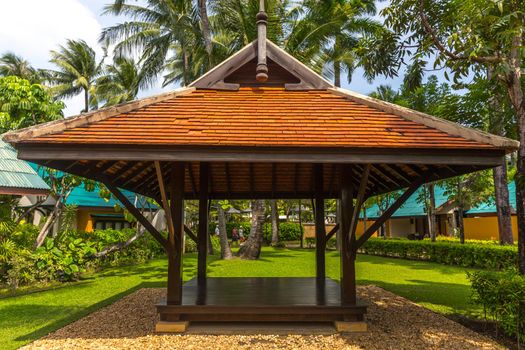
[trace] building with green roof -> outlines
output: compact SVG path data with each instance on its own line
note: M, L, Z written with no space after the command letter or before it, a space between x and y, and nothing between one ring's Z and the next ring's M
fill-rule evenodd
M8 144L4 142L0 139L0 194L9 195L40 195L47 194L50 189L48 185L45 182L28 163L17 158L17 152Z

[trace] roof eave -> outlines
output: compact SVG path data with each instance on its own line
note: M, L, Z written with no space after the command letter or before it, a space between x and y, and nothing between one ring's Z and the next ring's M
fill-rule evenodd
M345 97L354 102L363 104L376 109L399 116L411 121L425 125L429 127L437 129L446 133L482 143L491 145L497 148L504 150L508 153L514 152L518 149L519 145L518 141L484 132L482 131L466 127L456 123L391 103L387 102L341 88L334 87L327 90L341 96Z

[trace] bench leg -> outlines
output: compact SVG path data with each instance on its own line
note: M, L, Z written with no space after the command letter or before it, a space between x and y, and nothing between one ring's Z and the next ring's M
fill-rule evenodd
M342 333L363 333L368 331L367 323L363 321L354 322L340 321L335 321L334 324L335 327L337 332Z
M159 321L156 325L155 330L156 332L163 333L182 333L186 331L188 327L189 323L188 321L179 321L175 322L163 321Z

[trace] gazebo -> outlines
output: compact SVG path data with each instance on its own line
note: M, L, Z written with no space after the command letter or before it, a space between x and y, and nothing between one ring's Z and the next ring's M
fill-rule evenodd
M366 306L359 303L356 296L355 260L357 251L406 199L424 183L502 165L505 154L517 150L518 142L468 128L421 113L335 87L266 38L266 14L262 11L257 15L259 38L186 87L168 93L21 130L7 135L5 139L18 149L20 158L102 182L165 249L168 259L167 300L157 306L161 321L156 325L158 331L184 331L189 321L334 321L340 331L364 330ZM314 199L316 230L316 278L206 278L209 201L215 199L269 199L274 198ZM325 232L324 199L337 198L341 200L341 221L336 227L341 236L341 283L325 277L325 243L337 231ZM368 197L400 189L405 191L359 238L355 233L361 206ZM169 228L167 237L156 230L122 193L121 188L156 199L165 209ZM196 278L184 284L182 280L182 239L185 231L198 245L198 269ZM199 200L199 231L195 234L184 226L184 200Z

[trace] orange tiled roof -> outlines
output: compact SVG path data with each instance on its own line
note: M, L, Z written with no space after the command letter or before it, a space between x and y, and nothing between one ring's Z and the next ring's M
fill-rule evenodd
M60 132L32 138L31 142L69 143L167 145L256 146L336 147L379 148L492 148L493 146L450 134L377 109L353 102L328 90L304 91L288 91L282 88L242 88L238 91L200 90L149 105L143 108L114 116L83 126L70 128Z

